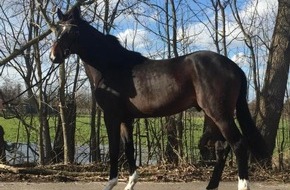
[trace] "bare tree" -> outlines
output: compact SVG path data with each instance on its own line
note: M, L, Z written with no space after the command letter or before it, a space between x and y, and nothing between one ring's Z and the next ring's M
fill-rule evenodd
M141 51L153 58L167 58L174 57L191 52L196 49L209 48L227 56L233 54L232 42L239 42L247 53L251 69L249 73L253 76L253 84L257 100L257 120L270 146L274 146L280 109L283 101L282 93L287 80L285 76L289 69L289 64L281 64L289 61L286 51L288 47L287 42L289 29L285 18L289 16L286 10L282 5L289 6L285 0L279 0L281 16L277 16L277 23L271 48L264 34L268 32L259 28L259 24L263 22L259 15L247 13L245 17L239 9L237 1L219 0L211 0L208 5L200 1L178 1L168 0L164 2L156 1L87 1L74 1L77 5L81 5L83 16L100 31L108 35L117 33L124 29L132 30L134 34L127 37L125 41L125 46L133 50L139 48L136 42L139 31L145 32L149 37L143 35ZM27 138L27 145L35 137L32 131L37 133L39 152L39 164L49 163L55 157L57 161L68 163L74 162L75 147L74 136L76 116L76 109L80 110L76 105L76 91L81 85L78 78L79 67L83 67L73 55L60 69L60 73L52 72L58 66L50 65L47 55L52 37L51 32L55 30L57 19L49 19L55 17L55 6L69 9L72 1L52 1L32 0L20 2L12 0L0 2L0 59L0 75L8 68L14 68L23 79L26 90L21 97L9 102L20 104L24 102L34 107L34 114L24 116L19 113L14 115L25 129ZM137 155L138 153L140 166L145 159L141 159L144 141L146 137L148 156L147 164L152 157L159 163L164 161L165 152L173 156L173 163L181 157L193 163L196 158L195 144L197 140L195 131L199 130L195 119L204 116L191 111L174 116L175 122L169 121L170 126L167 131L160 127L166 123L164 117L157 120L146 119L136 122L137 128L135 132ZM90 104L90 140L91 161L96 162L101 160L100 137L102 112L97 107L94 95L94 85L99 79L90 76L91 69L85 68L91 90L91 97L82 94ZM53 132L54 128L50 126L48 120L55 117L50 117L48 113L49 106L53 107L58 98L60 103L59 125L55 127L56 133L55 140L52 144L50 137ZM261 62L259 48L263 49L266 53L270 52L265 82L261 82L260 66ZM19 10L13 16L19 20L11 19L11 12L5 10L9 7ZM20 95L23 89L19 87L19 93L10 93L9 98ZM202 38L204 34L208 34L207 44L203 44ZM258 4L253 4L254 13L258 13ZM229 30L227 25L230 21L235 28ZM33 117L37 117L39 124L32 121ZM232 20L227 18L228 14L233 14ZM233 37L233 31L238 31L237 36ZM261 84L265 84L261 95ZM117 20L121 15L127 18ZM145 124L145 131L140 130ZM59 87L56 83L60 79ZM232 13L228 8L232 7ZM125 26L117 22L127 24ZM25 119L30 116L30 120ZM56 155L50 153L54 151Z
M172 115L167 121L166 129L167 131L167 138L168 140L166 150L166 156L169 162L172 163L178 164L179 158L183 157L182 139L183 135L183 125L182 118L183 114L182 112L178 114L177 113L176 122L174 117ZM168 42L167 41L168 54L168 58L170 58L171 50L171 46L173 53L174 57L179 57L177 45L178 47L177 34L177 12L175 2L172 0L168 1L168 0L165 2L166 26L166 34ZM172 23L170 23L170 20L172 20ZM172 36L170 35L172 32ZM176 2L179 3L181 2Z
M50 153L51 147L49 132L48 128L49 128L48 124L44 110L43 95L43 75L41 65L42 55L41 51L42 45L39 43L31 42L33 38L39 39L39 27L43 24L39 13L36 9L35 3L32 0L22 4L16 3L13 1L10 2L13 7L20 10L19 12L24 14L23 20L18 20L15 24L15 19L7 20L13 31L15 43L12 50L10 44L11 40L8 35L4 44L8 52L12 54L3 60L6 64L7 58L15 55L14 52L21 51L17 53L22 55L16 59L10 61L9 65L13 67L23 79L25 85L27 89L26 91L28 96L27 100L27 104L33 109L39 113L39 121L40 125L35 128L33 126L32 120L29 121L24 119L24 115L19 114L21 113L16 113L16 117L21 120L27 132L27 140L28 148L30 145L30 129L37 129L39 133L39 146L40 152L39 159L39 163L43 164L45 155L49 157ZM46 145L46 149L44 149L43 142L44 142L43 135L48 137ZM20 22L20 27L11 27ZM18 98L14 95L8 101ZM22 44L28 42L23 47ZM5 12L3 14L8 18ZM48 149L48 153L44 151ZM38 71L36 74L35 70ZM32 84L36 83L37 85ZM3 7L0 8L4 9Z
M260 106L260 90L261 88L260 83L260 79L259 81L260 76L258 64L258 58L256 54L256 46L255 35L258 35L250 31L252 27L251 26L255 27L254 26L254 22L258 19L254 17L255 13L253 15L251 19L250 26L248 29L245 27L240 17L240 16L237 5L237 1L235 0L234 0L232 4L231 5L232 12L237 23L244 37L244 41L247 48L249 49L250 53L250 59L251 59L250 63L250 67L253 74L253 81L255 93L256 101L255 111L254 111L253 115L255 118L258 112L259 112ZM255 5L252 5L256 7L258 6L258 0Z
M256 120L266 141L268 148L270 154L272 155L275 147L275 141L283 107L286 88L288 79L290 58L289 52L290 36L290 23L288 18L290 17L290 2L286 0L278 0L278 13L276 19L276 23L275 28L273 33L272 42L270 48L266 72L265 76L264 83L261 95L260 111L258 112Z

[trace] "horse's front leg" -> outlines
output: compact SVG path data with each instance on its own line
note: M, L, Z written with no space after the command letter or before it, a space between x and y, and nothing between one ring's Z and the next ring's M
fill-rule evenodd
M104 190L109 190L113 189L114 186L117 185L118 181L118 162L120 143L120 126L121 122L117 119L117 117L110 116L111 114L112 116L111 112L109 116L108 115L104 114L104 118L108 136L109 142L109 146L110 166L110 172L109 181Z
M127 185L124 190L133 190L134 187L137 182L138 178L138 176L135 158L134 157L134 152L133 133L133 128L132 124L133 120L131 120L124 123L122 123L121 128L122 132L121 133L122 139L125 145L125 152L129 165L129 171L130 175L128 184Z

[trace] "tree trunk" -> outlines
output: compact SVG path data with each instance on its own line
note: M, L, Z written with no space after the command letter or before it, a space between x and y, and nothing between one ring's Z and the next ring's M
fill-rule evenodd
M256 119L257 125L260 129L262 134L264 137L267 144L269 153L272 155L275 147L275 141L276 137L282 110L283 108L284 97L287 84L289 68L290 56L290 48L289 44L290 40L290 1L286 0L279 0L278 13L276 19L276 23L273 35L272 40L265 77L264 84L261 95L260 100L261 109L258 113Z
M69 162L68 136L67 133L67 123L66 110L65 89L65 65L66 64L62 63L59 68L60 82L59 80L60 85L59 89L60 113L61 123L62 127L63 139L64 144L63 148L64 154L64 164L68 164Z
M91 106L91 122L90 120L91 130L90 140L91 160L93 162L97 162L101 160L100 151L99 144L100 146L100 137L101 117L101 110L97 108L95 96L95 85L98 84L102 77L101 73L94 68L86 64L84 64L86 74L87 74L89 80L91 91L91 101L92 99ZM97 114L97 125L96 124L96 112ZM96 127L97 127L97 131L96 132Z
M91 104L90 121L90 126L91 130L90 137L90 161L93 162L97 162L98 158L97 157L97 139L96 134L97 136L96 129L96 117L97 109L96 102L94 94L94 90L92 88L91 93L91 99L92 103Z
M62 99L61 103L61 107L60 109L62 130L63 138L63 142L64 164L69 164L74 162L75 148L75 141L76 115L76 105L74 100L62 102L64 101Z
M38 90L38 99L37 97L38 105L38 110L39 130L38 139L39 153L39 162L42 166L45 162L44 137L44 120L46 119L43 113L44 111L43 91L42 72L40 56L39 45L38 43L37 43L33 45L34 53L34 59L36 64L38 79L39 77ZM36 36L38 35L38 28L34 28L35 37Z
M66 125L67 132L66 130L67 135L67 139L69 139L67 143L68 149L68 157L69 163L73 163L74 162L75 148L75 138L76 120L76 104L74 100L68 100L70 101L66 103L66 121L67 127Z
M54 146L52 152L52 159L53 163L59 163L64 162L65 164L74 162L75 148L75 143L76 113L76 106L74 101L69 101L71 102L65 102L65 107L61 109L60 110L61 114L58 117L58 125L56 129L56 132L54 142ZM64 148L66 147L67 150L66 153L66 157L67 161L65 161L64 157L65 153ZM67 145L65 147L64 138L65 135L65 138L70 140L69 141L67 140ZM64 126L62 125L65 125L65 129L63 128ZM64 135L64 129L66 131Z
M0 163L4 163L5 165L6 161L6 152L5 154L6 147L6 143L4 139L4 130L2 126L0 124Z
M52 161L52 157L51 153L52 151L52 147L50 133L50 127L48 119L49 109L50 108L46 105L44 105L43 110L43 135L44 139L45 153L45 162L47 163L51 163ZM43 93L43 98L44 102L48 102L47 96ZM44 87L44 92L46 92L46 90Z
M178 114L177 115L176 126L178 134L177 136L179 137L177 137L178 143L178 150L179 158L183 158L183 136L184 128L182 119L183 117L183 112L182 112Z
M178 142L177 135L176 122L173 116L169 116L171 117L167 117L167 123L165 127L165 128L167 132L167 143L165 153L166 161L169 163L176 164L177 166L178 162Z
M75 142L76 114L76 106L74 101L70 101L72 102L65 102L65 107L59 110L61 114L58 117L58 125L57 127L54 141L54 145L52 153L52 159L54 163L58 163L62 162L67 163L73 163L74 159L75 151ZM64 150L65 146L64 140L64 136L65 136L66 139L69 139L66 146L67 151L66 152L67 161L64 160L64 156L65 152ZM66 131L64 135L64 129ZM63 126L65 123L65 127Z
M96 148L95 146L96 152L96 162L100 162L101 161L101 157L100 142L100 136L101 122L102 110L99 108L97 108L97 123L96 127L97 127L96 131L97 129L96 134Z
M58 124L56 129L56 133L55 136L53 149L52 156L53 163L58 163L63 162L64 158L64 150L63 148L64 146L62 126L60 115L58 115Z
M182 142L183 129L182 122L182 113L180 113L177 117L177 122L180 128L177 129L175 118L176 117L172 116L166 117L166 124L165 129L167 133L167 143L166 147L165 156L167 160L167 162L177 164L182 153L182 145L180 148L179 145L183 143ZM173 52L174 57L178 57L177 42L177 18L175 4L173 0L166 0L165 3L166 28L167 48L168 54L168 58L171 58L171 53ZM170 22L172 19L172 28ZM170 4L171 6L171 10L169 10ZM171 13L172 15L169 14ZM172 50L171 48L172 45ZM171 35L172 32L172 36Z

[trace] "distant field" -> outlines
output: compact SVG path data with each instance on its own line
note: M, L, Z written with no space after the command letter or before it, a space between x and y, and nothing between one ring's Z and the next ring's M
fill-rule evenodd
M17 119L5 119L2 117L0 117L0 123L3 127L5 132L5 136L4 137L7 142L16 142L27 143L27 137L30 136L30 143L38 143L38 134L39 122L37 117L31 118L26 119L27 123L31 123L32 128L26 127ZM140 135L138 138L141 142L141 144L146 144L146 136L148 133L150 137L150 141L157 141L163 138L162 142L166 142L166 133L160 126L164 125L165 120L158 119L149 119L149 127L147 132L146 130L143 118L139 122L135 121L135 134L137 130ZM198 142L201 135L202 134L203 118L202 116L194 116L187 114L184 119L184 129L183 142L186 146L193 147L191 146L197 147ZM90 116L78 116L76 123L76 130L75 137L77 145L89 144L90 132ZM284 118L280 124L277 135L276 144L276 148L275 152L277 152L281 149L289 153L290 151L290 127L289 120ZM57 118L52 116L49 120L50 126L50 134L52 142L54 140L57 123ZM107 133L103 121L103 119L101 123L100 134L100 140L102 144L107 144ZM137 137L135 135L135 140Z
M6 141L11 142L27 142L27 135L29 132L30 136L30 140L32 143L36 143L38 138L38 134L39 122L37 117L27 119L27 123L31 123L32 128L28 127L25 127L19 120L14 118L12 119L5 119L2 117L0 117L0 124L4 129L5 133L4 137ZM80 143L81 144L88 140L90 132L90 128L89 124L90 118L87 116L82 116L77 118L76 129L76 141ZM53 137L54 139L57 123L57 118L53 117L52 116L49 120L50 126L50 134L53 140ZM102 132L104 132L104 127L102 127Z
M5 136L4 137L6 141L11 142L23 142L23 143L27 142L27 137L29 133L30 138L30 142L35 143L38 141L38 134L39 122L37 117L31 118L27 118L26 122L31 124L32 127L26 127L17 119L5 119L2 117L0 117L0 123L3 127L5 132ZM88 143L90 135L90 116L78 116L76 123L76 140L77 144L81 144ZM188 135L193 135L192 139L194 139L195 144L198 140L200 135L201 135L203 123L203 117L197 117L193 118L185 118L185 134L189 139ZM164 133L164 129L163 131L159 126L164 125L165 120L155 119L149 119L149 131L150 129L149 136L152 133ZM52 117L49 119L50 129L50 135L52 139L54 139L57 123L57 118ZM136 120L134 124L135 126L135 130L137 130L137 126L141 126L140 127L140 133L143 137L146 133L143 119L141 119L137 125ZM105 126L102 119L100 131L100 136L101 140L107 141L107 137Z

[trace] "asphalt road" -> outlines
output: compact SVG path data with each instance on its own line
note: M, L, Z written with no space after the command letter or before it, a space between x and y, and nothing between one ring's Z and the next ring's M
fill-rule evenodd
M75 183L38 183L16 182L14 183L0 182L0 190L102 190L106 184L105 182L79 183L73 182ZM142 182L138 182L135 187L135 190L204 190L208 182L201 182L179 183L162 183ZM290 190L290 183L286 184L273 182L271 183L267 182L255 182L251 184L251 190ZM233 182L221 182L219 189L224 190L233 190L237 189L237 183ZM113 190L123 190L126 184L120 181L117 186Z

